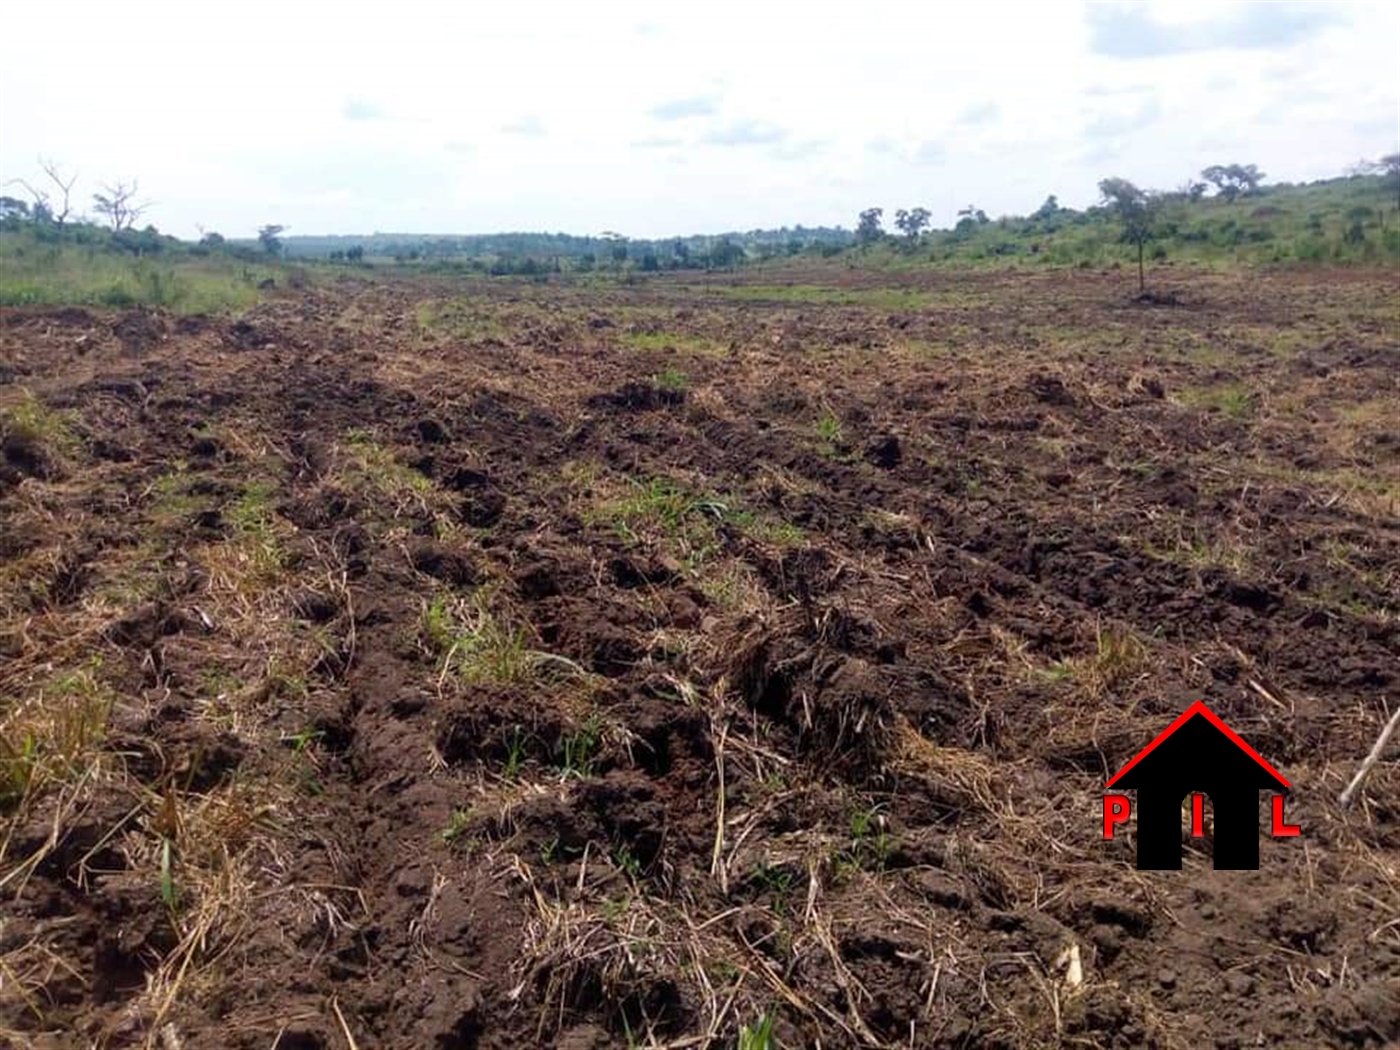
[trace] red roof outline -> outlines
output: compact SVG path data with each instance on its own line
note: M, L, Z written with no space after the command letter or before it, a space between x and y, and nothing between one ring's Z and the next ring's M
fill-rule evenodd
M1226 735L1228 739L1241 749L1285 788L1291 788L1290 782L1248 744L1232 730L1201 701L1197 701L1135 756L1107 782L1106 787L1110 787L1197 714L1203 715L1212 725Z

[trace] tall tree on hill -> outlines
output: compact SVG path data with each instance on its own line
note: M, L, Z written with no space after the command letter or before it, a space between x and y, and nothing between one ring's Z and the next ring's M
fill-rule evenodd
M1381 157L1374 166L1377 173L1382 174L1393 187L1396 193L1397 210L1400 210L1400 151Z
M911 242L916 240L924 229L928 227L931 219L931 213L927 208L917 207L911 210L901 209L896 211L895 224Z
M138 182L134 180L129 184L121 181L101 187L104 192L93 195L94 207L99 214L105 216L114 233L132 228L137 220L150 206L149 202L137 202L136 197L138 190Z
M1242 193L1255 191L1266 176L1253 164L1244 165L1236 164L1216 165L1208 167L1201 172L1201 178L1217 187L1218 193L1228 201L1232 201Z
M884 234L881 222L883 214L883 208L873 207L860 212L856 232L856 240L862 244L870 244L880 239Z
M1103 205L1111 211L1122 226L1121 240L1137 246L1140 294L1145 292L1145 244L1153 235L1155 205L1152 194L1123 178L1113 177L1100 180L1099 187Z
M281 255L283 245L279 235L285 231L285 226L278 224L268 224L258 229L258 240L269 255Z
M30 195L34 202L32 215L36 221L51 221L60 227L64 226L71 212L70 196L78 177L78 172L65 176L57 161L40 157L39 163L41 170L54 185L61 202L56 204L49 191L37 187L23 179L12 179L10 183L23 187Z

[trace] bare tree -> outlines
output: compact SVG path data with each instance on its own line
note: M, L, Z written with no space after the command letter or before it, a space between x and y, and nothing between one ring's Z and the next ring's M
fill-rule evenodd
M28 212L34 217L35 223L41 223L54 212L49 206L49 195L43 190L31 185L23 179L11 179L3 185L12 186L24 186L24 192L34 199L34 204Z
M53 218L60 227L64 225L71 212L70 196L79 174L76 169L66 180L56 160L40 158L40 164L41 168L57 188L61 196L61 208L55 206L53 210Z
M40 157L38 162L41 169L56 188L61 200L61 206L56 204L50 192L35 186L23 179L13 179L6 183L22 186L30 195L33 200L32 215L38 220L52 221L62 227L71 213L70 196L78 177L78 171L66 177L57 161Z
M102 187L104 192L93 195L94 205L97 212L106 217L114 233L125 229L130 229L150 205L149 201L137 202L138 183L135 179L130 184L120 181Z

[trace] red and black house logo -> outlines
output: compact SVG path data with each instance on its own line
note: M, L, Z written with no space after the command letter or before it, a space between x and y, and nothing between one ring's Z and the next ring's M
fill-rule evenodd
M1145 870L1180 870L1182 861L1182 821L1185 798L1191 794L1192 836L1205 836L1204 795L1212 799L1214 868L1218 870L1259 869L1259 790L1272 791L1272 834L1276 837L1297 836L1301 829L1284 821L1284 797L1291 783L1201 702L1196 702L1124 766L1105 786L1111 788L1137 790L1136 867ZM1104 838L1113 839L1115 827L1131 817L1131 800L1124 794L1105 794L1103 802Z

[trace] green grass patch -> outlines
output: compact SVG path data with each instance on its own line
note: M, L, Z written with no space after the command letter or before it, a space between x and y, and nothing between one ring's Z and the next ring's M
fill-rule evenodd
M663 390L679 393L685 392L690 386L690 378L687 373L673 367L668 367L655 377L656 386Z
M419 328L425 331L442 333L455 338L472 342L495 341L505 341L508 334L507 328L498 315L480 301L465 297L420 303L416 310L416 318Z
M375 488L390 496L413 495L426 495L434 489L433 481L418 471L398 461L393 452L362 430L353 428L344 434L344 443L359 473Z
M73 305L117 307L144 306L162 307L183 315L246 309L260 300L259 283L282 272L270 266L251 264L226 255L201 256L172 252L141 258L97 244L46 243L25 232L0 232L0 305Z
M0 438L6 446L22 446L35 450L63 455L77 452L81 443L71 430L67 414L51 410L28 389L22 391L17 402L0 410Z
M587 523L610 525L628 543L658 543L668 547L695 572L719 553L721 546L720 528L724 526L741 530L761 540L779 545L790 545L802 542L803 534L797 527L769 515L743 508L735 498L714 494L693 492L667 478L655 478L644 481L629 480L629 488L621 495L596 501L584 516Z
M726 352L729 345L702 334L680 332L659 331L655 332L624 332L619 338L622 345L630 349L646 352L666 352L692 354L703 356L716 356Z
M530 648L530 632L492 608L490 587L482 587L467 600L438 594L425 606L420 625L420 632L425 648L442 660L444 672L456 675L459 680L468 685L513 685L534 684L562 677L589 678L583 668L564 657Z
M1183 391L1181 401L1194 408L1218 412L1232 419L1243 420L1254 415L1258 407L1258 396L1242 383L1231 383L1222 385Z
M859 306L882 310L919 310L935 304L936 297L927 292L915 289L893 288L864 288L854 289L812 284L772 285L724 285L713 290L727 298L750 302L768 302L815 305L838 305Z

